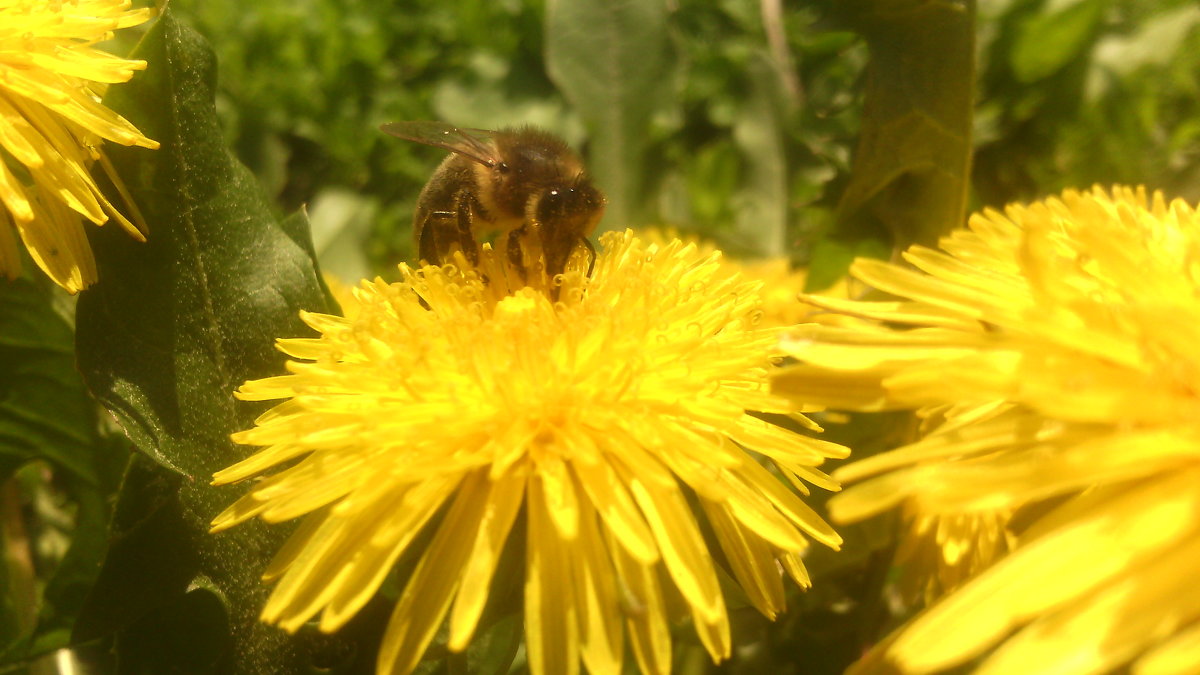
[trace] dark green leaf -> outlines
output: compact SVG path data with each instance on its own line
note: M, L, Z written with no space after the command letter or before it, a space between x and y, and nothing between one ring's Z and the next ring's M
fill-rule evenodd
M81 642L100 638L133 623L147 613L167 603L184 592L200 567L196 548L179 500L181 477L136 454L131 457L111 527L115 536L102 568L100 579L90 593L75 625L73 639Z
M144 616L120 637L116 650L118 654L117 675L158 675L171 672L187 673L191 675L222 675L229 672L236 656L228 639L228 618L221 600L209 590L197 588L177 597L171 604L157 608ZM186 670L180 670L180 664L186 664Z
M612 0L550 0L546 12L546 66L553 81L580 114L590 134L589 167L609 201L605 222L608 228L624 228L635 224L644 183L643 167L650 121L665 96L671 94L670 73L672 60L667 31L667 8L665 3Z
M503 675L508 672L522 642L523 634L523 616L519 613L513 613L500 618L479 632L472 640L461 660L466 663L463 672L475 675Z
M960 2L920 0L863 0L846 4L852 26L865 37L870 50L862 125L851 177L839 204L835 237L853 249L863 239L883 241L890 235L892 245L902 248L914 243L932 244L945 232L964 223L971 151L971 141L974 47L974 0Z
M112 147L110 156L151 228L148 243L137 243L112 227L88 228L102 280L80 296L77 317L77 343L80 367L91 391L111 412L139 451L175 476L178 511L167 542L152 543L137 535L142 522L120 521L105 572L124 559L147 555L145 577L159 579L140 598L124 600L138 608L176 606L186 613L192 605L179 597L193 573L201 573L228 602L233 673L290 673L303 671L307 658L298 642L256 620L267 592L258 577L289 529L250 523L218 535L208 535L208 522L242 490L209 486L211 473L249 454L231 442L229 433L249 426L259 408L234 402L232 390L246 380L281 373L282 357L273 349L274 338L307 334L297 311L327 309L310 254L277 222L259 186L225 148L214 110L215 63L204 41L165 12L132 56L147 60L149 68L125 85L111 88L105 102L163 145L158 151ZM123 579L110 573L97 584L88 627L95 634L120 627L120 609L97 605L119 602ZM162 496L163 472L158 470L153 481L127 481L121 504L157 503L156 513L172 514L172 501ZM186 654L179 652L181 672L187 672ZM179 625L188 625L189 617L177 617Z
M310 225L307 209L302 208L280 221L280 225L283 230L293 242L307 253L313 262L313 269L322 294L325 300L325 311L337 313L340 307L327 284L318 262L319 258ZM362 276L366 276L364 269Z

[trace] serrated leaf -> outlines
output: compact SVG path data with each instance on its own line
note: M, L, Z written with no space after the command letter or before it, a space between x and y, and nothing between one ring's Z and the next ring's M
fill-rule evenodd
M852 248L863 239L890 240L893 247L904 248L913 243L933 244L941 234L964 223L970 164L974 65L974 0L861 0L842 7L855 30L865 37L870 51L861 130L849 182L839 202L836 229L832 236Z
M191 555L198 562L195 572L209 578L228 603L233 673L303 673L307 659L297 641L256 620L267 591L258 578L264 565L287 534L287 528L250 523L216 536L208 534L208 522L242 490L209 486L211 474L248 454L229 440L229 433L249 426L259 409L235 402L231 391L245 380L281 373L283 358L273 348L274 338L308 334L298 317L299 309L323 311L327 308L310 255L278 223L261 188L225 148L213 103L215 72L213 55L201 38L165 12L131 56L147 60L148 68L127 84L111 87L105 102L161 144L157 151L114 147L107 151L150 227L148 242L138 244L113 227L88 228L102 279L80 296L77 312L77 346L80 368L92 393L111 412L138 450L178 479L179 537L167 545L183 549L159 558L155 574L174 580L188 571ZM125 555L163 553L152 543L123 537L127 532L118 526L108 563ZM177 601L184 588L176 581L125 602L159 608ZM120 579L103 574L94 593L115 598ZM121 502L137 504L141 487L128 484ZM116 621L97 627L100 632L122 627Z
M588 167L608 199L607 214L601 226L609 229L633 226L643 192L644 157L651 118L670 90L671 51L667 32L667 7L665 3L612 0L552 0L546 5L546 66L551 79L578 112L590 134Z

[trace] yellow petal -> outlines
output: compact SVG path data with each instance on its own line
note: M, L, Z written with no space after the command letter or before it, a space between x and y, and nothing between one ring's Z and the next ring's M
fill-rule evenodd
M78 214L53 199L43 199L39 197L33 201L35 218L28 222L16 221L17 229L33 260L46 274L70 293L78 292L96 280L95 262Z
M1194 488L1197 477L1192 471L1123 491L1105 503L1096 503L1083 515L1062 524L1052 536L1042 536L1025 545L918 617L893 645L892 656L904 666L918 673L944 668L981 653L991 643L1036 615L1079 597L1138 565L1140 561L1194 531L1200 508Z
M1196 624L1181 631L1137 660L1132 668L1134 675L1189 675L1196 672L1200 665L1200 624Z
M655 565L642 563L627 553L625 548L610 539L610 545L619 580L623 585L625 599L622 604L625 623L636 660L640 670L648 675L668 675L671 670L671 634L666 618L666 611Z
M1191 583L1196 560L1200 558L1200 541L1193 532L1183 545L1142 566L1133 574L1126 575L1094 595L1086 596L1056 612L1043 615L1003 643L976 671L980 675L998 675L1014 672L1056 674L1112 672L1152 642L1172 634L1180 627L1200 616L1200 584Z
M711 524L732 571L751 603L765 616L773 620L785 605L782 581L769 546L761 539L739 525L726 506L706 500L701 500L701 504Z
M566 542L574 541L578 533L580 514L580 508L574 485L566 464L554 455L538 462L537 472L542 481L547 509L553 523L557 529L561 538ZM556 452L553 448L549 452Z
M0 209L0 274L11 280L18 277L21 267L21 260L12 222L8 214L4 209Z
M607 527L629 554L643 564L652 564L658 560L659 556L653 535L633 500L626 485L621 481L608 463L604 462L584 470L575 469L574 474L593 505L604 520Z
M678 488L662 488L635 480L630 480L631 492L646 518L668 571L683 596L708 626L717 622L725 614L724 605L711 560L705 548L701 534Z
M592 675L621 675L624 654L623 625L618 609L619 604L615 578L615 570L604 540L597 526L598 514L585 503L581 514L579 536L571 559L575 584L575 596L582 604L578 613L580 621L581 654L588 673Z
M530 481L527 501L528 521L527 544L527 568L525 584L525 626L527 657L532 675L576 675L579 671L579 647L577 605L572 593L571 572L566 551L552 522L540 480L536 478Z
M415 569L393 611L377 659L377 672L407 674L415 668L450 607L453 596L473 547L476 532L484 512L490 505L485 471L478 471L464 479L452 504L432 541Z
M526 479L516 470L490 481L490 493L487 498L490 505L477 532L475 541L462 576L462 582L450 614L450 635L447 646L453 651L460 651L466 648L483 612L494 573L510 531L524 498Z

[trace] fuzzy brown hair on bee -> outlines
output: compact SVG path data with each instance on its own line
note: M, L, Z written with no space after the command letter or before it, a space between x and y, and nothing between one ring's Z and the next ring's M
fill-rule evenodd
M496 131L456 127L439 122L411 121L382 124L381 130L396 137L449 150L450 154L437 168L418 196L413 225L420 259L427 264L444 264L459 249L471 263L478 263L481 242L491 239L523 277L528 274L523 253L536 244L544 258L544 271L549 279L563 272L572 253L579 245L587 248L590 266L596 254L587 237L593 232L605 209L605 196L593 186L579 157L557 136L533 127L509 128Z

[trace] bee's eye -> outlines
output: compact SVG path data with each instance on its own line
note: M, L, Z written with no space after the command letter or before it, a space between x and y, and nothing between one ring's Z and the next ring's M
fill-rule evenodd
M545 218L558 217L567 210L567 203L571 195L572 190L565 190L557 188L551 188L543 192L538 207L538 213L540 217Z
M495 168L501 173L508 173L510 169L507 163L501 162Z

